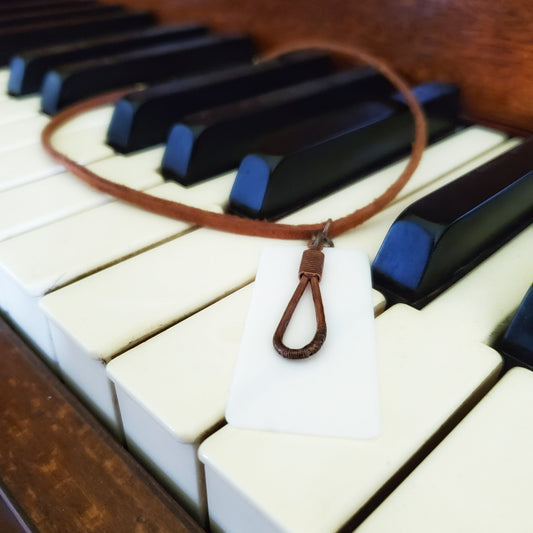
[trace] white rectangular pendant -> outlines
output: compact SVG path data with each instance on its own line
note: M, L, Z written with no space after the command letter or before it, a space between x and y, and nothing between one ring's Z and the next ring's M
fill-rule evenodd
M324 249L325 261L320 286L328 330L325 343L316 354L306 359L296 360L285 359L274 350L272 338L280 319L298 283L298 271L304 247L284 246L268 246L263 250L226 412L227 422L235 427L344 438L373 438L379 435L379 396L376 365L373 312L369 260L363 252L330 248ZM304 346L314 337L316 322L310 287L308 286L294 313L283 340L286 346L293 348Z

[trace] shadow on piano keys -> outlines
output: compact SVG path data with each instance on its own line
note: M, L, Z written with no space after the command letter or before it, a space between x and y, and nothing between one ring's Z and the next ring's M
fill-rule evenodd
M128 447L140 457L204 526L206 522L202 466L194 460L201 439L221 426L231 372L261 240L230 235L215 235L211 230L192 229L179 222L158 219L88 191L41 155L34 137L47 119L38 113L38 100L31 96L16 104L4 97L3 157L6 182L3 213L14 215L18 226L7 220L0 256L37 282L32 288L36 296L56 287L44 304L64 318L53 325L53 345L35 297L4 281L0 301L23 330L26 324L43 324L35 335L48 363L63 374L120 438L124 423ZM497 381L502 360L488 345L492 343L531 282L523 250L531 247L530 229L432 304L421 312L402 306L387 310L377 322L384 392L383 417L391 417L391 432L375 443L326 442L322 439L245 432L225 427L206 442L200 453L207 466L210 509L215 525L237 531L329 531L354 528ZM43 397L58 402L55 411L102 454L111 499L118 492L116 516L104 509L101 495L77 499L59 490L62 482L73 490L67 476L54 484L49 475L51 453L69 454L66 442L39 455L31 438L25 444L37 454L4 476L4 489L29 525L44 531L58 527L52 517L59 498L78 502L77 529L99 530L98 520L121 520L126 532L128 496L137 510L148 500L151 505L134 517L141 523L160 519L159 530L179 530L175 517L192 531L196 527L87 416L60 404L60 395L76 403L51 377L51 392L35 392L37 385L26 382L33 418L42 412ZM338 239L338 246L361 246L373 257L391 222L411 202L517 144L500 133L475 127L454 134L428 150L422 167L402 197L370 223ZM457 456L446 448L471 446L468 433L494 435L478 421L497 413L517 394L527 406L527 371L513 371L418 469L360 530L382 531L399 524L410 492L417 499L427 497L434 475L449 471ZM57 138L68 152L91 161L102 174L139 179L141 188L159 183L160 148L120 157L102 143L111 111L106 108L90 114ZM14 365L5 400L18 397L29 374L38 383L43 366L30 360L26 350L5 327L5 344L15 343L29 368L17 382ZM353 186L361 204L380 190L402 167L400 162ZM189 202L215 203L226 196L233 177L229 174L213 187L203 184L187 191ZM354 198L343 193L324 201L308 209L310 222L329 216L332 208L354 210ZM220 278L200 283L187 281L197 273L200 256L208 266L214 245L220 247ZM86 461L77 475L99 478L91 469L99 462L86 443L76 445L78 456L67 466L77 470L76 461ZM58 493L42 499L22 487L23 472L37 480L36 470L49 477L42 487ZM56 258L49 259L52 242L60 243L80 264L58 272ZM52 208L57 220L36 216L44 198L54 194L60 203ZM108 248L97 261L79 256L105 235ZM483 301L478 290L499 271L516 269L500 287L491 282ZM196 311L193 316L118 357L130 345ZM138 294L146 290L157 318L150 317L150 304L130 301L129 282ZM118 406L102 362L112 360L108 372L117 384ZM439 493L450 499L457 481L450 477ZM139 283L146 272L154 271L153 258L161 262L161 274ZM328 497L337 486L346 500L333 506ZM41 429L57 439L54 417L41 415L52 427ZM511 434L523 424L521 419L505 419ZM120 260L118 264L71 285L77 279ZM489 308L490 312L472 326L472 314ZM74 355L82 343L96 358ZM196 354L190 361L180 361L178 351ZM173 194L175 188L159 184L160 194ZM376 311L381 312L385 301L376 293ZM33 200L21 201L27 191L33 190ZM22 429L9 442L21 442ZM124 302L131 312L121 319ZM23 208L8 212L18 200ZM62 320L71 321L64 335ZM514 380L519 392L508 392ZM9 417L17 416L9 403ZM91 390L96 379L101 390ZM423 519L416 527L427 530ZM113 473L121 480L114 487ZM24 210L31 213L29 227ZM406 426L392 430L401 420ZM421 516L413 510L413 523ZM3 467L14 463L9 457ZM173 365L173 373L163 363Z

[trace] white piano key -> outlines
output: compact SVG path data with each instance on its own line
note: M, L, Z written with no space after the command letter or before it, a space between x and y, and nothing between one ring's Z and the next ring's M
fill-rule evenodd
M245 288L229 296L111 361L108 366L108 373L116 385L122 422L128 444L163 479L173 493L202 517L201 478L191 485L190 472L198 470L198 465L185 463L191 456L190 447L196 447L201 439L216 425L222 424L233 369L238 351L243 321L247 311L249 288ZM376 249L391 220L420 192L391 207L380 215L378 224L373 218L357 230L364 236L360 242L352 235L351 245ZM506 142L465 166L466 171L511 148L515 142ZM385 302L379 292L373 291L375 313L380 314ZM448 182L461 174L461 170L455 170L437 183ZM187 406L185 415L178 409L179 405ZM199 332L210 332L206 336ZM142 427L138 422L142 418ZM190 394L191 388L196 392ZM221 349L216 348L221 343Z
M120 263L48 295L43 298L42 305L57 326L73 336L88 356L106 361L119 351L203 307L251 281L255 272L259 252L264 240L251 237L242 237L240 246L232 235L202 228ZM84 302L84 311L67 317L73 298ZM102 301L103 294L98 292L108 286L107 297ZM114 325L109 322L110 315L120 322ZM101 332L98 336L91 334L90 330Z
M483 345L443 335L438 325L427 322L421 312L399 304L376 318L376 333L378 354L382 434L374 440L330 439L237 429L226 426L204 441L199 452L206 469L209 515L215 530L238 532L301 532L312 533L336 531L348 521L437 433L448 420L472 405L496 379L502 361L496 352Z
M28 144L39 142L40 133L49 121L49 117L43 114L37 114L20 120L19 120L0 130L0 152L4 152L14 148Z
M372 303L374 311L374 315L377 316L382 313L385 309L386 305L386 301L384 295L376 290L372 288Z
M51 118L41 113L12 123L7 127L0 130L0 152L7 152L18 147L31 144L39 144L42 130ZM112 113L112 107L106 106L86 113L64 124L54 137L56 143L75 132L80 130L108 124ZM98 128L97 132L102 132Z
M40 110L40 96L24 96L26 97L14 98L10 98L0 101L0 123L6 128L12 122L34 116L38 114Z
M420 381L425 381L424 387L434 386L437 393L443 381L448 381L448 365L457 357L471 359L478 349L485 352L488 362L490 349L481 350L482 343L493 337L512 309L516 308L531 282L533 256L523 251L533 249L533 226L530 226L419 313L406 306L394 306L376 320L380 385L382 393L384 435L387 435L387 395L393 391L398 408L409 397L411 404L402 407L414 419L410 424L404 421L396 439L387 444L386 450L380 450L382 436L373 443L380 456L372 461L364 453L355 460L347 455L343 467L353 475L352 486L345 486L348 482L340 464L333 467L332 460L342 459L340 451L333 445L327 445L315 456L305 458L305 463L313 463L312 475L321 480L321 491L309 490L310 477L301 471L301 463L295 454L296 444L288 439L281 445L266 433L237 431L233 428L225 428L210 439L199 451L206 466L210 518L220 527L236 532L245 530L231 516L256 514L258 522L251 527L255 531L334 531L351 518L347 509L328 500L328 494L344 494L350 501L350 512L353 517L405 463L409 456L403 447L420 428L413 428L414 423L423 425L423 412L431 401L429 391L419 391ZM419 340L409 342L409 349L420 358L432 358L438 353L438 360L413 362L403 351L401 332L411 329L418 331ZM441 413L427 425L425 439L411 440L410 454L414 454L446 420ZM487 379L494 380L500 365L496 364L488 375L484 360L479 369L480 386ZM390 469L387 476L365 476L365 468L379 472L382 462ZM381 370L390 372L395 364L407 365L394 371L395 385L391 384ZM443 400L449 401L455 386L451 372ZM283 473L278 477L265 477L268 468ZM310 503L302 505L292 501L292 493ZM261 466L253 466L243 458L245 452ZM302 440L299 445L303 449L310 449L314 443ZM257 489L252 480L262 480L266 489ZM455 398L457 409L468 397L468 390L464 399ZM307 505L318 510L309 519ZM293 461L299 465L291 469L284 461ZM237 495L244 492L249 496L246 502ZM389 324L385 334L378 325ZM412 402L414 392L420 405ZM240 466L235 465L235 457L240 457ZM407 308L412 316L405 318ZM278 530L267 524L278 524Z
M0 241L17 235L112 200L112 197L97 191L66 171L56 175L4 191L0 195ZM162 183L163 179L155 170L158 165L154 162L160 159L162 149L156 148L143 153L138 153L126 156L115 156L87 166L89 168L114 181L128 184L131 188L145 189Z
M506 374L503 378L473 410L357 530L358 533L381 533L387 531L398 533L442 533L446 532L491 533L509 532L526 533L533 531L533 514L531 510L531 496L533 492L533 463L531 456L533 445L533 373L524 369L515 368Z
M129 448L144 459L158 474L177 497L188 504L188 509L205 524L205 495L202 489L201 477L197 475L198 465L196 455L200 437L222 423L236 355L235 348L239 345L251 292L251 285L227 297L111 361L107 369L116 386L122 420L126 430L126 441ZM146 414L143 419L139 419L139 412Z
M0 171L0 191L16 187L51 176L57 175L65 169L46 153L38 140L28 144L23 144L1 153L2 161L2 167ZM99 124L89 126L80 130L70 128L54 137L54 145L75 160L83 164L88 164L112 156L115 152L103 142L107 125L103 121Z
M0 241L79 211L111 199L65 173L6 191L0 194Z
M223 296L232 292L252 281L261 249L267 240L233 235L201 229L114 266L44 297L41 303L46 314L50 317L55 353L63 375L85 396L96 411L114 427L119 427L118 421L112 422L115 412L113 396L107 385L98 384L99 394L92 387L97 380L107 380L101 361L108 362L115 354L195 312ZM446 158L436 154L446 143L428 150L426 157L449 163L447 168L455 168L456 163L451 163L451 155L462 157L467 161L502 140L502 136L487 131L481 142L483 148L479 151L479 145L457 144L454 137L451 143L452 150ZM436 180L446 168L428 164L422 171L427 174L427 181ZM370 200L357 194L357 184L351 189L354 195L354 207ZM464 152L457 152L460 146Z
M41 296L84 276L138 253L176 236L191 228L190 224L160 216L124 203L115 201L90 209L23 234L0 243L0 307L25 333L47 358L51 364L56 363L46 320L38 304ZM204 207L222 210L220 206L226 203L234 176L222 177L215 185L205 182L193 187L185 188L175 183L167 183L148 190L153 195Z

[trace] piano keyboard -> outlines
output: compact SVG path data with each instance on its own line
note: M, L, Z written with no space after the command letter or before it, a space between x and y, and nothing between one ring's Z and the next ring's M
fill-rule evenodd
M495 456L507 459L505 493L516 528L507 531L529 531L533 526L523 495L532 489L533 472L526 452L533 442L529 393L532 378L529 370L512 370L498 382L503 360L493 348L532 282L533 260L533 226L527 228L420 311L401 303L387 308L386 298L374 289L383 432L376 440L354 441L241 430L225 425L224 412L260 250L268 239L225 234L148 213L89 188L52 161L40 146L39 132L49 119L40 112L40 96L7 96L8 68L0 69L0 157L0 307L50 365L90 407L118 439L145 464L203 527L227 532L314 532L357 531L429 531L437 521L443 530L458 530L484 512L482 531L502 531L501 523L490 518L498 506L478 507L500 493L487 488L486 472ZM107 106L74 119L54 135L55 146L107 178L166 198L220 212L226 209L236 170L189 187L164 180L160 170L164 147L158 145L125 155L117 153L104 142L114 109ZM334 239L337 247L362 249L373 259L392 222L408 205L517 146L522 141L476 125L463 127L430 145L410 182L385 210L361 226ZM304 223L342 216L368 203L396 179L406 162L402 159L373 170L370 174L282 218L285 223ZM437 510L453 508L455 483L461 483L472 507L460 515L441 510L438 521L419 510L429 498ZM484 451L483 439L495 440L491 419L503 418L509 440ZM514 418L501 416L521 400L525 410ZM451 431L450 435L431 453L436 444ZM521 446L511 445L515 434ZM406 477L393 495L385 498Z

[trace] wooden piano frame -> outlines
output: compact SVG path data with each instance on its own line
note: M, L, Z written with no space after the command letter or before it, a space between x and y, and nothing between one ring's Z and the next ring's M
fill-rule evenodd
M132 7L155 10L160 20L166 22L192 20L205 23L217 30L248 32L255 37L260 50L302 38L318 38L355 44L388 61L411 82L439 80L457 83L461 87L464 115L474 121L520 135L533 133L533 0L367 0L363 2L340 0L302 0L258 2L250 0L131 0L121 2ZM79 532L193 532L201 530L180 507L106 431L64 386L6 322L0 321L0 409L0 531Z

